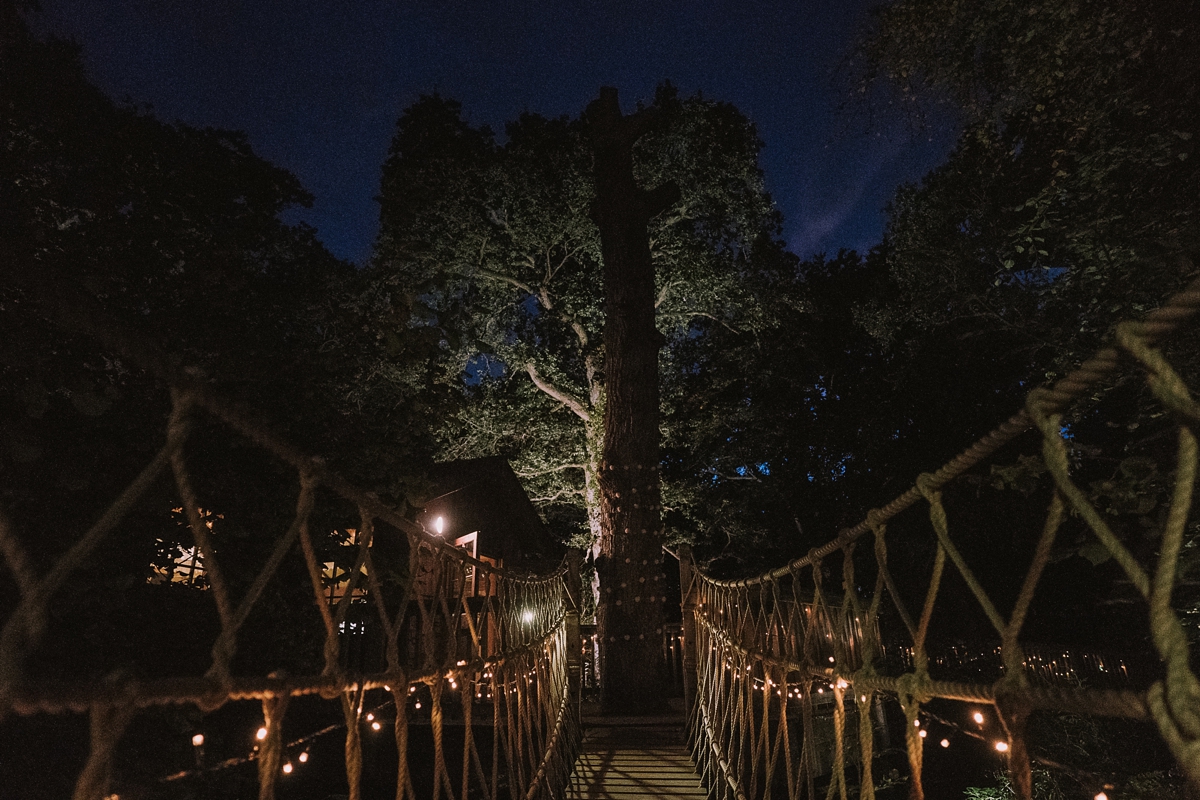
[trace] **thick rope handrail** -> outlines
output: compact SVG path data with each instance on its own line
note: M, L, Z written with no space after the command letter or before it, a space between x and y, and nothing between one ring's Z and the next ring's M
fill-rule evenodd
M578 638L577 603L567 585L579 577L568 561L543 576L520 574L474 557L433 537L370 494L353 486L217 398L210 389L193 386L174 390L166 444L86 534L42 576L34 574L9 521L1 520L2 551L19 577L20 601L0 632L0 714L91 713L91 751L76 784L76 800L97 800L108 795L113 760L124 729L136 709L189 703L209 712L227 702L254 700L261 702L265 732L257 759L260 800L273 798L285 747L279 731L291 697L313 695L341 702L346 732L345 760L350 798L359 798L362 763L361 718L365 693L379 689L390 691L396 711L397 781L399 796L413 797L412 774L407 761L409 687L429 686L435 792L466 793L469 782L494 799L505 779L532 797L555 796L565 784L579 743L578 675L569 670L570 631ZM199 554L220 627L207 675L139 680L121 674L106 681L42 681L25 674L22 663L46 633L48 605L56 591L164 474L174 479ZM207 412L294 468L301 483L292 522L273 542L269 554L239 599L222 578L220 551L199 512L202 502L186 453L196 411ZM311 584L311 598L322 619L325 664L320 675L236 676L231 669L240 631L287 557L294 557L297 545ZM326 580L310 525L320 486L355 504L361 513L352 574L335 606L326 599ZM342 665L341 630L363 570L385 639L387 670L365 675L349 674ZM442 703L459 684L463 717L469 720L486 687L491 701L495 748L503 747L492 752L492 774L487 777L470 724L464 728L461 777L453 778L447 762ZM409 564L402 601L394 613L389 611L370 549L377 519L392 523L408 541ZM417 670L400 658L399 635L402 627L420 636Z
M498 668L509 661L545 648L548 641L558 633L565 620L564 614L535 641L505 651L494 656L410 675L401 670L366 674L346 680L338 676L238 676L225 683L210 677L194 676L140 680L133 678L118 682L43 680L27 682L16 689L10 701L11 707L19 715L73 713L85 713L93 704L129 703L138 708L201 703L217 694L234 701L270 699L283 696L319 695L340 688L350 691L371 691L399 685L408 686L433 683L438 677L461 677Z
M1033 685L1025 688L1034 707L1040 709L1140 720L1151 720L1146 692L1114 689L1085 689L1070 687ZM896 693L902 689L900 678L861 672L841 674L833 668L822 668L795 660L774 657L736 644L719 628L700 616L696 623L705 627L713 639L719 641L721 646L746 660L760 663L780 673L798 673L836 685L840 679L859 687ZM991 704L1010 687L1006 677L989 684L979 684L931 679L926 684L929 695L944 699Z
M817 798L817 776L827 774L826 800L848 800L845 692L852 691L859 738L861 800L874 798L870 762L874 755L872 708L881 692L898 699L905 722L903 738L911 773L910 798L923 800L925 704L934 699L992 706L1004 733L994 747L1006 758L1015 794L1024 800L1032 798L1031 764L1045 759L1029 750L1027 723L1033 711L1049 711L1152 722L1192 785L1200 788L1200 680L1189 666L1189 640L1171 602L1200 463L1200 446L1191 428L1200 422L1200 405L1156 345L1200 310L1200 279L1141 322L1117 325L1114 344L1103 348L1057 383L1030 391L1023 410L936 471L918 476L914 486L855 526L785 566L745 579L719 580L706 576L685 554L684 627L694 655L684 659L692 699L689 736L711 792L720 800L769 795L781 760L789 798ZM1020 636L1068 509L1084 523L1147 604L1152 644L1165 665L1165 675L1144 691L1047 684L1038 658L1027 659ZM1156 401L1172 413L1179 430L1172 489L1155 568L1147 568L1129 550L1073 476L1061 417L1070 405L1114 373L1122 363L1140 365ZM1005 618L953 537L942 489L1029 429L1039 433L1051 491L1043 525L1011 612ZM1000 679L976 682L932 677L927 641L948 569L961 578L973 603L1000 638ZM935 553L918 615L909 613L888 567L887 521L921 501L926 504ZM892 675L880 662L880 604L886 594L911 640L911 663ZM875 533L873 591L865 605L855 575L855 543L867 530ZM827 762L816 749L816 705L830 701L833 747ZM834 605L822 583L833 570L824 560L841 551L841 596ZM798 719L802 732L798 746L793 731Z
M924 498L915 482L911 487L855 525L840 531L836 537L786 565L753 577L715 581L719 586L742 586L786 577L794 570L811 566L870 531L873 524L886 522ZM932 473L928 484L931 489L940 489L983 461L1018 436L1032 429L1033 422L1026 408L1022 409ZM1063 410L1112 374L1120 362L1118 348L1110 346L1098 350L1080 366L1052 385L1035 391L1044 392L1044 407L1049 414ZM1141 321L1147 343L1154 345L1200 312L1200 280L1198 278Z

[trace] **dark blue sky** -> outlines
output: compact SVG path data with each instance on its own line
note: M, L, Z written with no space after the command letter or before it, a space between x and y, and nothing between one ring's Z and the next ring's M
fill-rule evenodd
M917 179L940 159L949 143L914 134L883 105L874 109L874 129L836 112L847 84L836 76L871 4L865 0L810 2L571 0L496 3L479 0L105 0L42 0L39 27L80 41L90 76L112 96L152 105L159 118L246 131L257 153L295 173L316 197L314 208L300 214L338 256L362 262L376 232L378 176L398 113L422 94L435 91L461 101L469 121L498 129L521 112L577 116L602 85L618 86L624 107L652 97L656 83L669 78L687 95L697 90L735 104L756 123L766 146L762 163L770 189L785 217L785 237L797 255L871 246L880 240L884 206L899 183Z

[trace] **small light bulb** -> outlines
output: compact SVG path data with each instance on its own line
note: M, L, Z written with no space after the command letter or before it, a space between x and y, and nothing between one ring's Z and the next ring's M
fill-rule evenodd
M926 730L923 729L919 731L918 735L922 738L926 738L928 733Z
M419 710L422 706L421 702L418 700L415 704L415 708Z
M918 720L914 720L914 724L913 722L914 727L920 727L920 723L919 718Z
M842 678L839 678L837 682L837 686L839 689L843 689L847 688L849 684Z
M367 721L373 721L374 717L373 713L368 713L366 716Z
M266 727L260 727L256 733L256 739L260 741L265 740L268 734L268 731Z
M293 765L289 762L288 762L283 765L282 770L285 774L290 774L294 769Z
M388 685L384 685L384 689L389 692L391 691L391 687Z
M435 531L439 534L443 534L445 527L445 522L444 517L438 516L434 522Z
M381 725L378 721L374 721L371 726L373 730L377 731L381 730Z
M205 740L204 734L198 733L192 736L191 742L194 746L199 747L203 745Z
M1108 800L1108 796L1105 792L1101 791L1095 795L1094 800Z
M300 753L298 757L298 761L302 763L306 763L308 761L309 755L307 751L305 751Z
M974 721L978 724L983 724L984 720L983 714L979 712L974 712L973 717Z
M950 745L950 743L948 739L943 739L940 741L940 745L944 748L948 748Z
M995 749L999 752L1004 753L1009 750L1009 746L1007 742L1003 741L997 741L995 744Z

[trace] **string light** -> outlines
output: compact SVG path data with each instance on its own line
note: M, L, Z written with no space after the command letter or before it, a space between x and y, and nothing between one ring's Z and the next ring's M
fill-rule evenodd
M1009 751L1009 746L1007 742L1003 741L997 741L994 746L997 751L1001 753L1005 753Z
M1101 791L1095 795L1094 800L1108 800L1108 796L1105 792Z
M288 774L292 772L294 768L290 761L283 765L282 769L283 773Z
M298 761L302 763L306 763L309 759L309 755L308 751L302 751L298 756Z
M919 731L918 735L922 738L926 738L928 734L929 733L925 730L923 729Z
M982 713L977 711L973 714L973 718L976 723L982 725L984 721L984 717Z
M268 734L268 731L266 727L260 727L256 733L256 739L260 741L265 740Z
M371 726L374 731L378 731L381 730L381 725L378 721L374 721Z
M944 748L949 748L950 744L949 740L944 738L940 741L940 745Z
M194 747L202 747L206 739L202 733L198 733L192 736L191 741Z

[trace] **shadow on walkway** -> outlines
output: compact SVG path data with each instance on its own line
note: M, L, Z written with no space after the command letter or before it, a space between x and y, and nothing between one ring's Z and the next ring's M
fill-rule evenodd
M704 798L708 795L701 785L684 742L683 717L629 718L585 717L583 746L566 796L575 800L608 798L626 800L637 798Z

